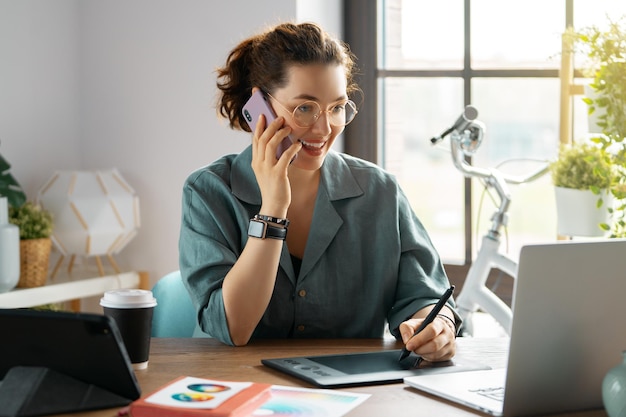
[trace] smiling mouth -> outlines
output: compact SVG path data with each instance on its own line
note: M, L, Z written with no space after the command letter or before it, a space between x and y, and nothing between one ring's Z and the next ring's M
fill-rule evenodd
M303 140L300 140L301 144L302 142L303 147L311 149L319 150L320 149L324 146L326 142L307 142Z

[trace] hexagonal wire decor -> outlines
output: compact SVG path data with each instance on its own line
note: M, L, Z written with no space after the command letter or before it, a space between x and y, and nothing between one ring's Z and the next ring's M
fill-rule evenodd
M134 190L123 178L116 168L96 171L57 171L43 186L39 191L37 199L38 203L53 214L54 228L51 239L61 255L52 273L53 278L65 257L71 255L69 270L71 270L76 255L96 257L100 274L105 275L100 257L106 255L114 268L119 273L119 269L112 256L118 253L134 238L140 225L139 200Z

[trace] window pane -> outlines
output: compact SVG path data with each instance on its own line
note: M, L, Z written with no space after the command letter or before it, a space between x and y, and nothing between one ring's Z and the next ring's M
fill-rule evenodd
M516 2L497 0L480 0L471 2L471 63L473 69L492 69L515 68L535 69L558 68L560 62L558 57L561 47L561 34L565 26L565 1L526 0L522 2Z
M609 18L612 20L618 20L620 16L626 15L626 3L622 0L595 0L591 1L587 0L575 0L574 5L574 28L580 28L592 25L605 26Z
M472 160L473 165L484 167L497 167L506 174L524 176L539 169L558 152L559 112L559 79L527 78L483 78L472 80L473 102L479 112L479 119L486 124L486 133L482 144ZM508 236L509 253L516 255L523 244L532 242L553 241L556 237L556 214L552 187L549 174L539 180L522 186L510 185L512 203L510 209ZM483 202L480 216L473 215L473 228L480 237L490 226L490 219L496 206L487 198ZM478 210L483 190L480 184L475 183L473 193L474 207Z
M440 0L436 1L416 0L385 0L384 3L382 68L391 69L459 69L463 67L463 0Z
M430 139L452 124L458 115L454 113L459 109L458 103L462 102L462 80L449 78L389 78L384 81L381 97L384 97L384 132L383 166L396 176L417 215L424 224L443 260L462 263L464 256L464 195L463 178L455 169L446 146L431 146Z

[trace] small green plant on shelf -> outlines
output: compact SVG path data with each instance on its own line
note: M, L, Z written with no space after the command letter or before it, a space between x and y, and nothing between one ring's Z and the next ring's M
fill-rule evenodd
M615 179L612 157L606 150L599 146L589 143L576 143L571 145L563 145L559 152L558 158L551 162L549 167L552 175L553 184L558 187L568 188L580 190L589 190L599 196L603 190L610 190ZM602 205L601 198L598 203L598 207Z
M53 229L53 219L51 213L37 205L27 200L21 207L9 207L9 222L19 227L20 231L20 239L23 240L47 238L51 236Z

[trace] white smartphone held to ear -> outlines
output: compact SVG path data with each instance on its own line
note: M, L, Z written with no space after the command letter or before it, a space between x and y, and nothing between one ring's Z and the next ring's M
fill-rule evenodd
M260 114L265 115L266 127L277 117L274 112L269 102L268 97L259 90L258 90L252 94L252 95L243 107L242 110L243 115L253 133L255 130L258 120ZM289 136L286 136L279 145L276 151L276 158L279 159L282 154L291 146L293 142Z

